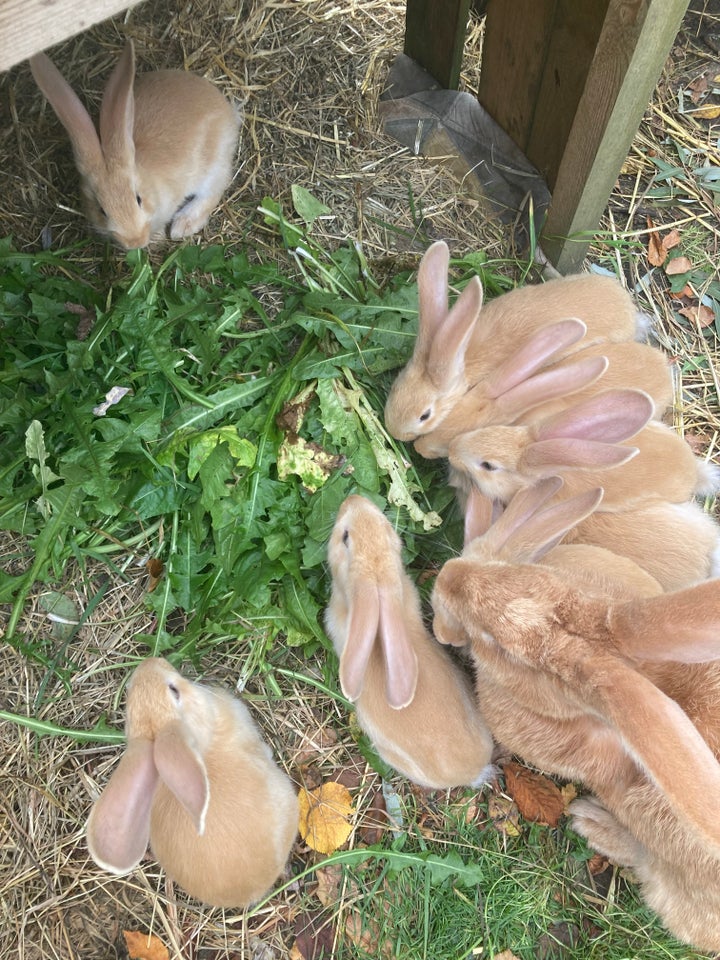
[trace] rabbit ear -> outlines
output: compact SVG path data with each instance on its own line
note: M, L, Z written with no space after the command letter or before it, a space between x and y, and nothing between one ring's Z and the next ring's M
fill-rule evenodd
M133 137L134 115L134 97L133 90L135 66L134 49L132 41L128 41L118 62L110 77L106 86L100 110L99 124L102 149L106 159L118 159L126 163L134 160L135 151Z
M607 370L609 362L605 356L598 356L588 358L560 367L552 367L532 376L498 396L495 401L498 412L507 422L511 422L527 410L553 399L570 395L596 382Z
M464 546L468 545L472 540L485 534L492 525L496 508L495 502L490 498L486 496L473 484L469 492L465 508L464 525Z
M487 378L486 385L488 396L493 399L524 382L532 374L539 370L551 359L581 339L585 334L587 328L583 321L576 318L569 318L541 328L521 347L499 366L495 373Z
M78 167L81 171L97 167L102 164L102 152L99 139L91 117L75 93L50 59L43 53L38 53L29 59L31 71L37 85L48 101L67 132L71 142Z
M707 580L687 589L610 607L609 623L621 651L634 658L652 661L676 661L680 663L700 663L720 659L720 580Z
M181 722L176 722L162 729L158 734L154 742L154 760L159 776L189 814L199 836L204 833L206 815L210 797L210 789L205 763L200 755L189 742L192 736Z
M720 795L720 766L712 751L681 707L640 674L618 661L613 668L603 661L602 670L593 665L587 696L600 703L600 711L617 729L628 750L663 792L672 806L698 830L716 844L720 844L720 825L713 804L707 800Z
M396 710L407 706L413 699L416 690L419 672L417 655L408 636L407 613L403 610L402 597L381 588L379 592L380 622L380 634L385 660L387 677L386 692L388 704Z
M348 628L346 643L340 658L339 673L340 685L345 696L351 701L357 700L362 691L366 670L380 626L380 601L376 584L364 581L355 585L350 601Z
M429 351L427 369L432 380L437 383L441 383L451 391L464 382L465 372L465 355L482 307L483 291L479 278L475 275L461 292L433 340Z
M145 739L134 739L129 741L126 749L116 769L101 795L93 806L87 825L87 838L89 851L93 859L101 868L117 874L122 874L134 868L140 861L148 846L150 831L150 813L158 776L153 757L153 742Z
M437 241L430 246L423 256L418 269L418 278L419 320L416 347L423 355L427 355L434 338L447 317L449 292L448 274L449 268L449 251L445 241Z
M571 468L600 468L607 469L625 464L639 453L639 448L590 440L584 440L569 438L560 438L540 441L528 445L521 458L521 466L533 470L540 469L550 472Z
M486 539L491 548L496 552L505 544L509 537L540 509L544 503L558 492L563 487L563 481L558 475L541 479L533 485L520 490L514 495L502 514L487 532Z
M539 441L561 438L568 438L597 441L605 443L620 443L632 437L648 423L654 412L654 403L648 394L636 389L617 389L602 392L545 420L537 427L535 439Z

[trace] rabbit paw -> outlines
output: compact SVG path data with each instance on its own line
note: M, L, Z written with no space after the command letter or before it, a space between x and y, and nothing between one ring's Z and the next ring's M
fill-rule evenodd
M170 237L174 240L179 240L197 233L206 225L215 205L216 199L201 195L191 195L177 212L173 218L170 229Z
M572 818L571 823L572 829L585 838L591 847L618 864L631 867L639 863L643 858L643 847L621 823L595 798L585 797L572 802L568 808Z

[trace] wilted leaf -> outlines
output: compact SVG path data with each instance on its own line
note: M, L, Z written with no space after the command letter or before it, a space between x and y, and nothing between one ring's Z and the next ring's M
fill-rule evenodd
M652 231L648 237L648 261L653 266L661 266L667 258L669 250L677 246L681 238L678 230L674 228L669 231L662 238L658 229L653 229L653 221L648 217L648 226Z
M53 591L40 596L39 605L46 611L48 618L52 624L52 631L55 636L61 639L67 638L79 623L81 614L75 603L64 595Z
M340 884L342 877L342 867L339 865L330 865L332 866L318 868L315 872L315 876L317 881L317 886L315 893L321 904L326 907L335 905L338 901Z
M356 947L360 947L368 956L380 957L384 960L390 960L396 956L392 944L388 939L380 942L380 928L377 922L371 918L365 917L357 910L350 909L347 916L345 930L347 936Z
M291 436L286 438L278 449L277 458L277 470L279 479L284 479L291 474L297 475L305 487L312 492L316 492L327 480L333 471L345 465L345 457L329 453L316 443L297 436Z
M122 931L124 936L130 960L169 960L169 950L157 936L139 931Z
M704 73L688 84L688 89L690 92L690 98L694 104L698 104L706 93L708 88L708 75Z
M163 561L157 558L151 557L147 561L145 566L149 577L148 592L154 591L163 575L164 569L164 565Z
M717 119L720 115L720 104L707 104L691 111L687 111L692 117L704 119Z
M714 311L709 307L703 304L691 305L679 310L678 313L686 317L693 322L697 323L701 327L706 327L714 323L715 317Z
M331 960L333 955L334 931L332 924L327 918L323 912L305 912L296 917L294 924L294 930L296 937L291 953L291 958L298 960Z
M105 416L108 410L111 406L120 402L124 396L130 392L131 387L124 387L114 386L105 394L105 401L93 408L93 414L96 416Z
M692 264L688 257L680 256L670 259L665 266L665 273L670 276L685 273L692 269Z
M693 289L687 282L681 290L676 292L670 291L670 296L676 299L691 298L695 295Z
M607 869L610 863L607 857L599 853L595 853L587 863L588 872L593 876L599 875Z
M560 792L563 798L564 808L564 813L567 814L570 803L577 798L577 791L573 783L569 782L560 789Z
M519 810L525 819L549 826L557 826L560 816L564 813L565 807L564 799L558 787L548 778L541 774L536 773L514 762L509 762L503 767L507 791L516 803Z
M369 805L365 807L362 821L359 831L359 835L362 842L369 845L380 843L384 834L388 827L387 810L382 788L378 788L373 795Z
M511 799L500 796L493 796L489 798L488 807L488 812L494 827L500 832L509 836L520 836L522 831L519 825L519 812L517 806Z
M352 830L352 824L348 821L354 812L349 791L341 784L330 781L311 791L301 789L299 795L300 819L299 828L301 836L308 846L317 851L326 854L332 853L346 842Z
M324 204L315 197L305 188L297 184L292 184L291 189L291 193L293 205L298 214L308 226L312 226L315 220L322 216L325 216L331 213L331 209Z

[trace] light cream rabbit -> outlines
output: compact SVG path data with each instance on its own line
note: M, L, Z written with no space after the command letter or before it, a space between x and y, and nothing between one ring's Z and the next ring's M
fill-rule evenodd
M584 782L599 797L573 803L574 824L599 849L637 871L645 898L675 935L703 949L720 950L720 820L715 799L720 785L720 714L720 583L713 581L671 595L654 595L651 582L641 586L636 599L624 595L623 572L604 596L614 569L607 565L593 584L584 576L581 546L568 563L554 559L566 548L555 544L597 502L598 492L589 491L568 500L546 504L557 491L556 477L519 492L499 520L481 538L470 541L462 558L448 562L438 576L433 592L436 634L443 642L471 645L475 660L478 698L494 736L508 749L543 770Z
M566 496L603 484L604 496L598 509L602 511L628 510L636 504L658 499L681 504L699 493L710 495L718 486L718 470L695 456L690 447L673 429L657 421L648 422L654 413L654 403L645 393L631 390L615 390L600 393L553 416L535 422L483 428L459 435L450 443L449 458L452 468L468 474L475 486L487 496L507 503L514 493L546 476L559 475L564 479Z
M292 782L275 764L244 703L224 689L187 681L162 658L143 660L131 678L128 690L126 724L127 746L119 764L92 810L87 825L88 847L97 865L119 875L138 865L149 843L161 867L189 894L213 906L240 907L256 901L266 893L285 867L298 827L298 802Z
M93 227L127 249L145 246L153 239L163 235L168 224L172 240L190 236L203 228L230 182L240 123L240 114L210 81L183 70L163 70L142 74L136 80L133 42L129 40L107 84L100 109L99 136L88 112L52 62L43 52L29 59L33 77L70 136L86 212Z
M423 256L418 273L419 317L417 339L412 357L393 383L385 408L385 420L388 431L397 439L412 440L436 430L468 390L487 379L516 351L518 346L545 327L567 318L578 317L587 325L587 338L579 347L574 339L564 346L559 355L565 356L592 344L632 340L638 330L636 309L629 295L615 279L594 275L581 275L553 280L541 285L524 287L500 296L483 308L483 288L477 276L468 283L452 307L448 311L448 275L449 253L446 243L440 241L433 244Z
M325 616L326 628L340 659L340 684L345 695L355 703L359 725L367 732L382 758L410 779L426 787L441 789L459 785L480 785L494 773L490 763L493 743L477 706L468 676L424 628L417 590L403 568L399 538L381 511L365 498L354 494L342 503L329 541L328 556L332 579L331 597Z

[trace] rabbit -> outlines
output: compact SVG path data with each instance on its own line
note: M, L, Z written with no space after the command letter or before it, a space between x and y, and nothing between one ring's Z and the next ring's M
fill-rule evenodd
M298 799L289 777L276 766L244 703L222 688L194 683L182 677L164 658L148 658L137 667L129 681L126 723L127 746L120 763L92 808L87 825L87 842L92 859L102 868L121 875L137 866L150 843L154 855L168 874L190 895L208 904L221 907L242 907L261 899L284 869L299 825Z
M531 423L563 411L569 405L590 399L600 390L633 388L645 392L654 401L653 418L660 418L672 400L673 388L669 365L661 350L636 342L619 344L609 343L584 348L565 360L558 360L571 331L580 327L582 321L569 319L550 325L532 336L482 381L455 400L438 426L431 431L417 436L414 442L415 449L425 458L447 457L451 441L461 434L487 426L511 424L520 419L525 423Z
M86 215L94 228L127 250L146 246L170 225L170 236L174 241L201 231L230 182L241 120L239 113L211 82L195 74L176 69L144 73L134 83L135 61L133 42L129 40L107 83L100 110L98 137L93 121L68 83L44 52L29 58L32 75L69 135L78 171Z
M332 579L331 597L325 615L325 627L338 655L341 688L346 697L355 704L359 724L370 737L381 757L407 778L427 788L440 789L463 785L479 786L494 776L491 760L493 742L477 706L469 678L424 627L417 590L402 566L400 539L379 508L362 496L352 494L341 505L329 540L328 556Z
M638 334L637 311L630 297L619 282L610 277L583 275L555 279L539 285L520 288L502 295L483 308L483 290L479 277L473 277L448 312L448 277L449 251L443 240L430 245L423 257L418 272L419 321L417 339L412 357L393 383L385 408L385 422L390 435L400 440L411 440L435 430L462 396L472 387L482 382L514 352L519 341L564 318L578 317L587 324L588 338L584 345L631 341ZM563 356L573 352L577 341L572 341L563 347Z
M599 489L547 506L548 499L558 492L558 478L549 478L516 494L505 513L478 539L470 539L461 558L447 562L439 574L432 593L435 635L443 642L473 646L478 698L492 733L503 746L543 770L584 782L598 797L576 801L570 806L574 826L602 851L635 869L645 897L674 935L702 949L720 950L720 894L716 881L720 867L720 821L711 799L718 797L720 738L720 583L712 581L669 595L652 591L633 598L618 576L617 593L604 595L600 578L591 584L584 578L576 547L574 562L553 569L546 561L566 549L557 540L599 503ZM602 571L603 577L613 579L610 565ZM485 527L491 510L485 501Z
M712 494L717 487L717 469L696 457L687 443L671 428L657 421L648 422L653 414L654 404L648 395L636 390L612 390L600 393L553 416L535 422L482 428L457 436L450 444L448 454L451 467L468 474L474 484L487 496L507 503L514 493L544 476L563 476L566 493L576 493L603 483L604 495L598 511L626 510L637 503L655 499L681 503L699 493ZM631 445L622 443L632 437Z

